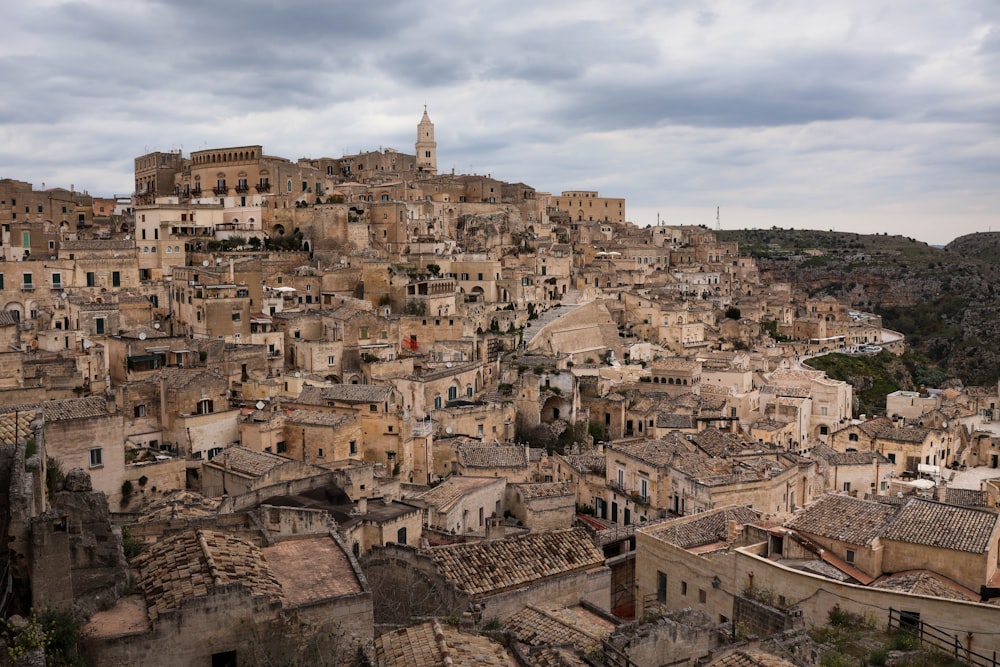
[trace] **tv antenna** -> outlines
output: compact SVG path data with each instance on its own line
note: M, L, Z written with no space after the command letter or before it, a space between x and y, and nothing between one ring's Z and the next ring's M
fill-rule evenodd
M721 231L720 212L720 208L721 207L717 206L716 228L716 231Z

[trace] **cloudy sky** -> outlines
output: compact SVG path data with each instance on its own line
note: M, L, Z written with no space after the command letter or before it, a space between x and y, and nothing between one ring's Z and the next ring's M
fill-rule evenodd
M436 125L439 170L489 174L551 192L584 188L627 199L629 218L639 224L714 224L720 206L722 228L795 227L901 234L937 244L974 231L1000 230L1000 0L621 0L465 0L346 2L339 0L33 0L5 5L0 41L0 176L105 195L131 192L133 158L148 151L259 144L270 154L296 159L391 147L411 153L424 103Z

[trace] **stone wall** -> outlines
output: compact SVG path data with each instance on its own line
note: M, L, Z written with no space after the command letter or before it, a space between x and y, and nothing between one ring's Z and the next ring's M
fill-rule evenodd
M781 609L744 595L739 595L734 597L733 608L733 619L738 629L747 635L765 638L789 630L801 628L803 624L802 614L797 608Z

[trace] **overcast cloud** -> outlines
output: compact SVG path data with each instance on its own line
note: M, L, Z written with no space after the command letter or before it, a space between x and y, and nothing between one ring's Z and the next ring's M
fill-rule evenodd
M267 153L291 158L331 156L389 146L411 153L424 103L436 125L439 171L486 173L548 191L596 189L609 196L624 196L634 223L713 224L720 206L722 227L800 227L900 234L935 243L1000 226L1000 8L998 0L849 0L796 2L767 0L580 1L460 0L359 2L286 0L34 0L5 7L0 43L0 176L103 195L131 192L133 158L150 151L262 143Z

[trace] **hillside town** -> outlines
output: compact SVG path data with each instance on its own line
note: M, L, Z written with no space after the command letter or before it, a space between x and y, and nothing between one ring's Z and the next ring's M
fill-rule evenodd
M946 637L940 645L970 665L1000 649L1000 385L920 387L887 395L885 414L858 414L854 387L809 366L816 355L903 354L907 339L848 303L762 278L754 259L704 225L635 225L617 193L578 189L550 193L485 174L440 173L434 125L426 109L417 124L412 154L387 148L336 157L286 159L255 145L149 153L134 159L134 192L109 197L0 179L0 365L0 486L3 534L0 608L10 649L25 643L35 613L63 609L80 621L80 653L93 665L504 665L528 667L817 664L802 632L839 613Z

